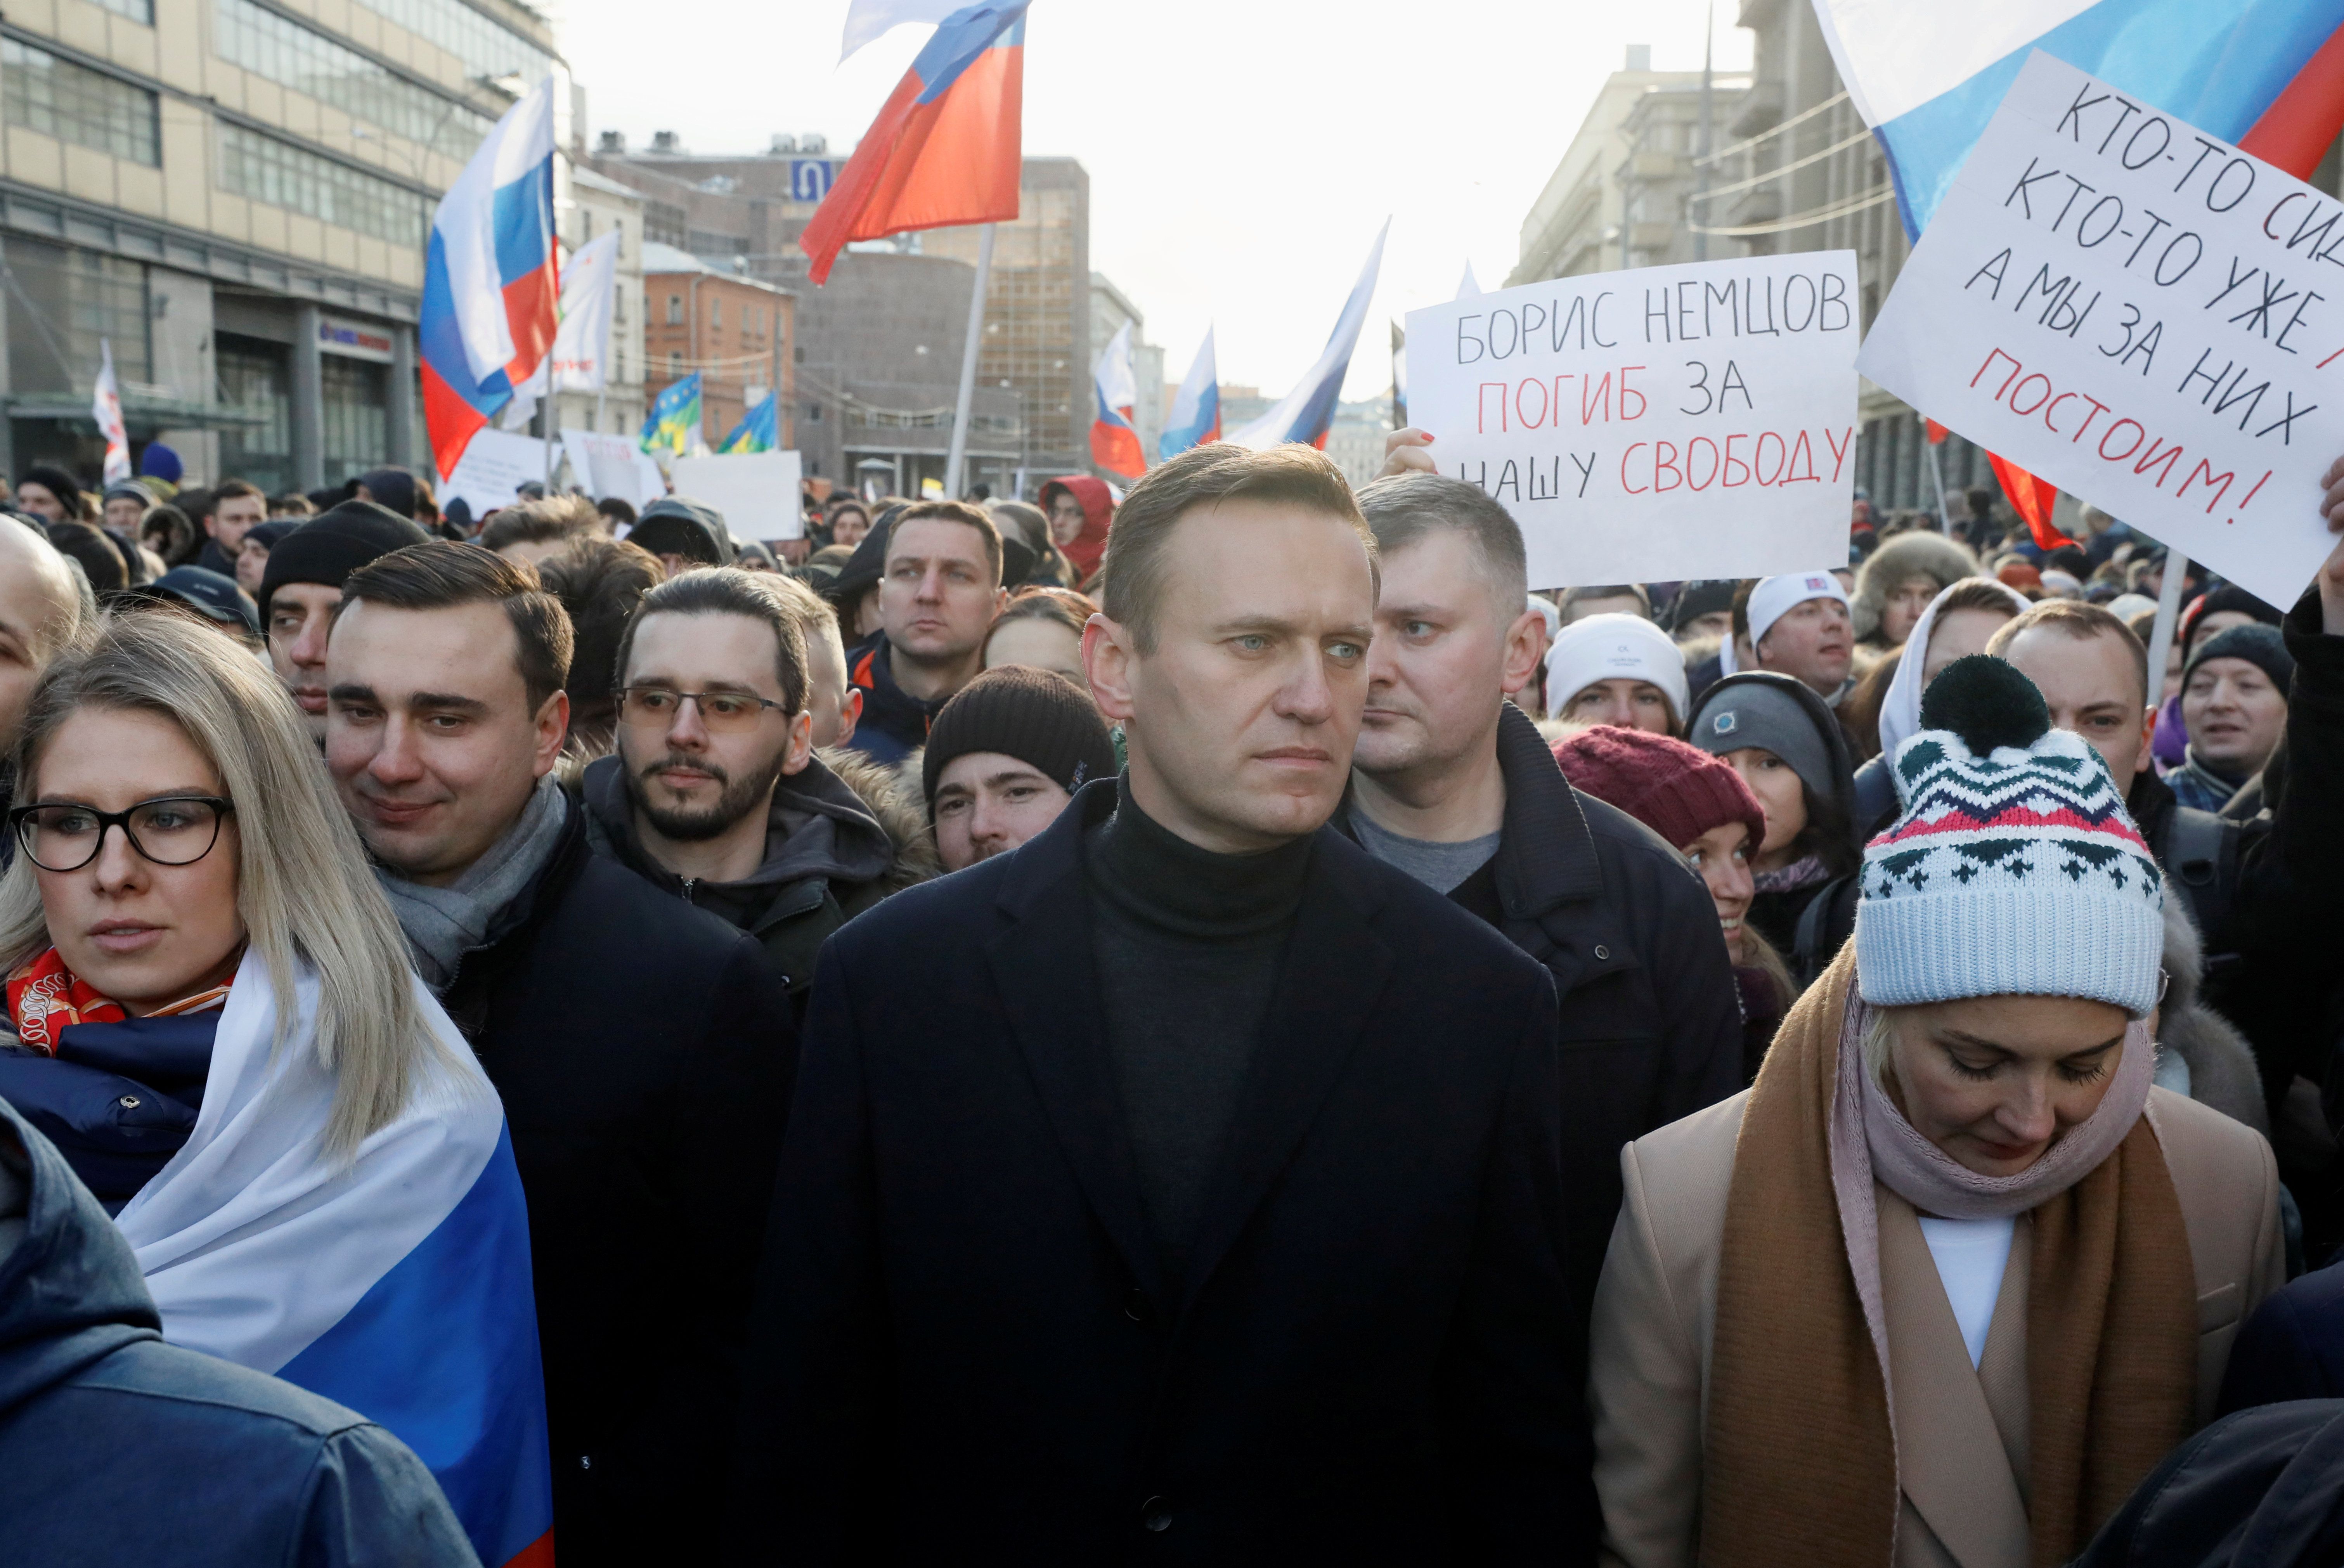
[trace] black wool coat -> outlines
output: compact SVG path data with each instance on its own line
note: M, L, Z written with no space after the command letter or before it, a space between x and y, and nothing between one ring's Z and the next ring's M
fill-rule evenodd
M1115 780L1086 788L1051 828L1015 852L893 897L833 936L821 961L759 1295L736 1509L738 1563L1351 1564L1591 1561L1597 1531L1581 1350L1560 1257L1570 1203L1560 1179L1552 986L1544 972L1481 923L1324 828L1186 1280L1162 1278L1106 1049L1080 835L1114 807Z
M753 939L589 850L582 811L572 801L561 844L522 900L527 910L516 928L489 946L466 954L443 999L501 1097L528 1209L551 1450L557 1548L564 1566L713 1559L739 1391L739 1354L796 1054L792 1009Z

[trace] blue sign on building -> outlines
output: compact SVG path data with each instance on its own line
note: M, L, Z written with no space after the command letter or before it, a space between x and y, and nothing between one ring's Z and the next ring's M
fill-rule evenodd
M831 188L836 165L832 160L814 158L811 159L792 159L790 167L791 198L795 202L818 203L826 197Z

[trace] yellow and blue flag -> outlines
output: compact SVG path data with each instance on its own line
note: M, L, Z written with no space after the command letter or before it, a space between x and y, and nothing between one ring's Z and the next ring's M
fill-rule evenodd
M778 420L777 392L769 391L764 398L747 410L741 421L716 450L721 454L755 453L773 450L778 445Z
M697 370L670 385L657 396L647 416L639 442L642 451L653 452L664 450L680 456L691 454L702 423L702 379Z

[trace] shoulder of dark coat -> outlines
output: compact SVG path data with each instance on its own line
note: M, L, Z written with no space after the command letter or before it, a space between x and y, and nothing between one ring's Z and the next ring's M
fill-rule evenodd
M655 981L663 988L710 984L743 950L753 956L759 951L753 939L722 918L654 885L635 872L602 854L588 854L563 890L556 905L539 927L537 941L553 945L546 956L560 966L566 987L613 983L632 986Z
M1448 979L1470 968L1483 985L1511 973L1531 989L1551 988L1553 981L1546 967L1480 917L1404 872L1379 860L1330 825L1318 832L1310 876L1315 881L1333 880L1339 896L1356 908L1372 908L1369 925L1393 953L1399 974L1420 972Z
M942 872L926 814L919 771L921 753L915 750L901 764L891 767L857 750L835 747L820 750L818 759L864 804L884 831L894 851L889 871L880 880L884 892L893 892L936 877Z
M346 1431L371 1427L373 1423L358 1412L284 1381L178 1346L153 1340L132 1342L76 1374L66 1386L214 1411L221 1421L240 1421L255 1436L269 1437L287 1444L317 1443Z

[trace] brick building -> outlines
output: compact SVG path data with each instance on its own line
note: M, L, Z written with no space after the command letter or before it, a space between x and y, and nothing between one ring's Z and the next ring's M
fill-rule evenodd
M648 241L642 245L644 393L648 407L670 384L697 369L702 376L702 430L712 450L733 430L750 406L775 385L780 389L778 446L794 448L794 295L785 288L717 268L671 245Z

